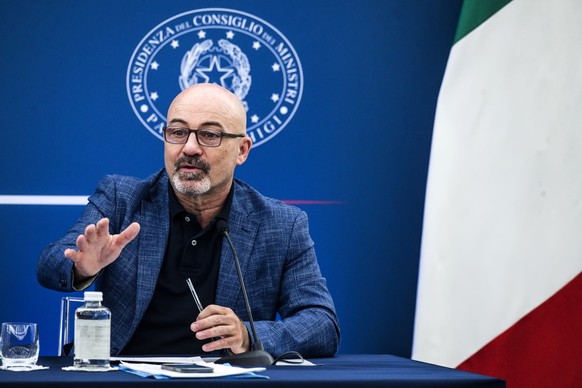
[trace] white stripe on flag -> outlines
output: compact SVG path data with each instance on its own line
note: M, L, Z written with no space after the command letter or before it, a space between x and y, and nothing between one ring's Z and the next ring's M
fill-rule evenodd
M542 303L582 271L582 130L582 59L580 41L582 34L582 0L549 1L533 0L514 0L461 40L453 47L439 97L435 121L426 200L413 354L413 358L454 368Z

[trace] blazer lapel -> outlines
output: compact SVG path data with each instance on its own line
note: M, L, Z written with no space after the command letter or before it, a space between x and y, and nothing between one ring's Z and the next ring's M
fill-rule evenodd
M259 222L243 209L245 203L244 193L235 190L235 195L229 218L229 233L240 262L241 270L244 279L250 263L254 244L258 230ZM216 301L218 305L226 306L235 310L236 306L242 298L241 288L236 269L233 256L229 245L225 237L222 245L219 275L217 284Z
M142 200L141 206L140 219L141 229L138 237L139 246L138 250L137 269L136 312L134 319L134 325L138 324L146 310L153 295L164 256L169 233L169 216L167 192L167 179L159 178L162 180L152 187L150 198Z

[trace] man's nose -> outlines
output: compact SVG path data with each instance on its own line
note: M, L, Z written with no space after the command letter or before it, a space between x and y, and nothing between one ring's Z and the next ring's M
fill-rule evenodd
M187 155L198 155L203 153L202 148L198 142L196 134L193 132L191 132L186 143L183 145L183 149L182 152Z

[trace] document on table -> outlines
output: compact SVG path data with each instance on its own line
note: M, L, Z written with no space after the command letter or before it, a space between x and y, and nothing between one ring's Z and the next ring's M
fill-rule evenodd
M212 360L198 356L188 357L171 357L159 356L151 357L143 356L127 357L124 356L120 357L111 357L110 361L148 363L162 364L167 363L185 364L198 363L210 362L215 360L219 358L213 358Z
M209 378L230 376L243 375L248 374L252 376L255 372L261 372L267 369L263 367L249 368L244 368L218 364L208 363L201 361L194 364L208 366L213 368L213 372L209 373L190 373L176 372L162 369L161 364L141 363L137 363L121 361L120 364L120 369L124 370L125 368L129 372L136 373L145 377L151 376L157 378ZM263 378L263 376L255 375L258 378Z
M211 363L219 359L218 357L205 357L203 358L199 356L187 357L142 357L144 356L128 357L123 356L121 357L111 357L110 361L128 362L161 364L166 363L186 364L199 363ZM279 361L274 365L279 366L318 366L307 359L299 360L294 359L286 361L284 359Z

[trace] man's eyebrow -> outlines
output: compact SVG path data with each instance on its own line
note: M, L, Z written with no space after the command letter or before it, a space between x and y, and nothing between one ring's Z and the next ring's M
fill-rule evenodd
M201 123L200 127L207 127L211 126L218 127L222 129L223 125L219 122L213 121L208 121ZM168 124L173 124L177 123L182 124L186 126L188 126L188 122L185 120L178 118L176 118L169 121Z
M223 127L223 126L220 122L212 121L206 121L208 122L204 122L199 126L202 127L207 127L211 126L218 127L222 129Z
M184 120L177 118L175 118L168 122L168 124L172 124L179 123L184 124L186 126L189 124Z

